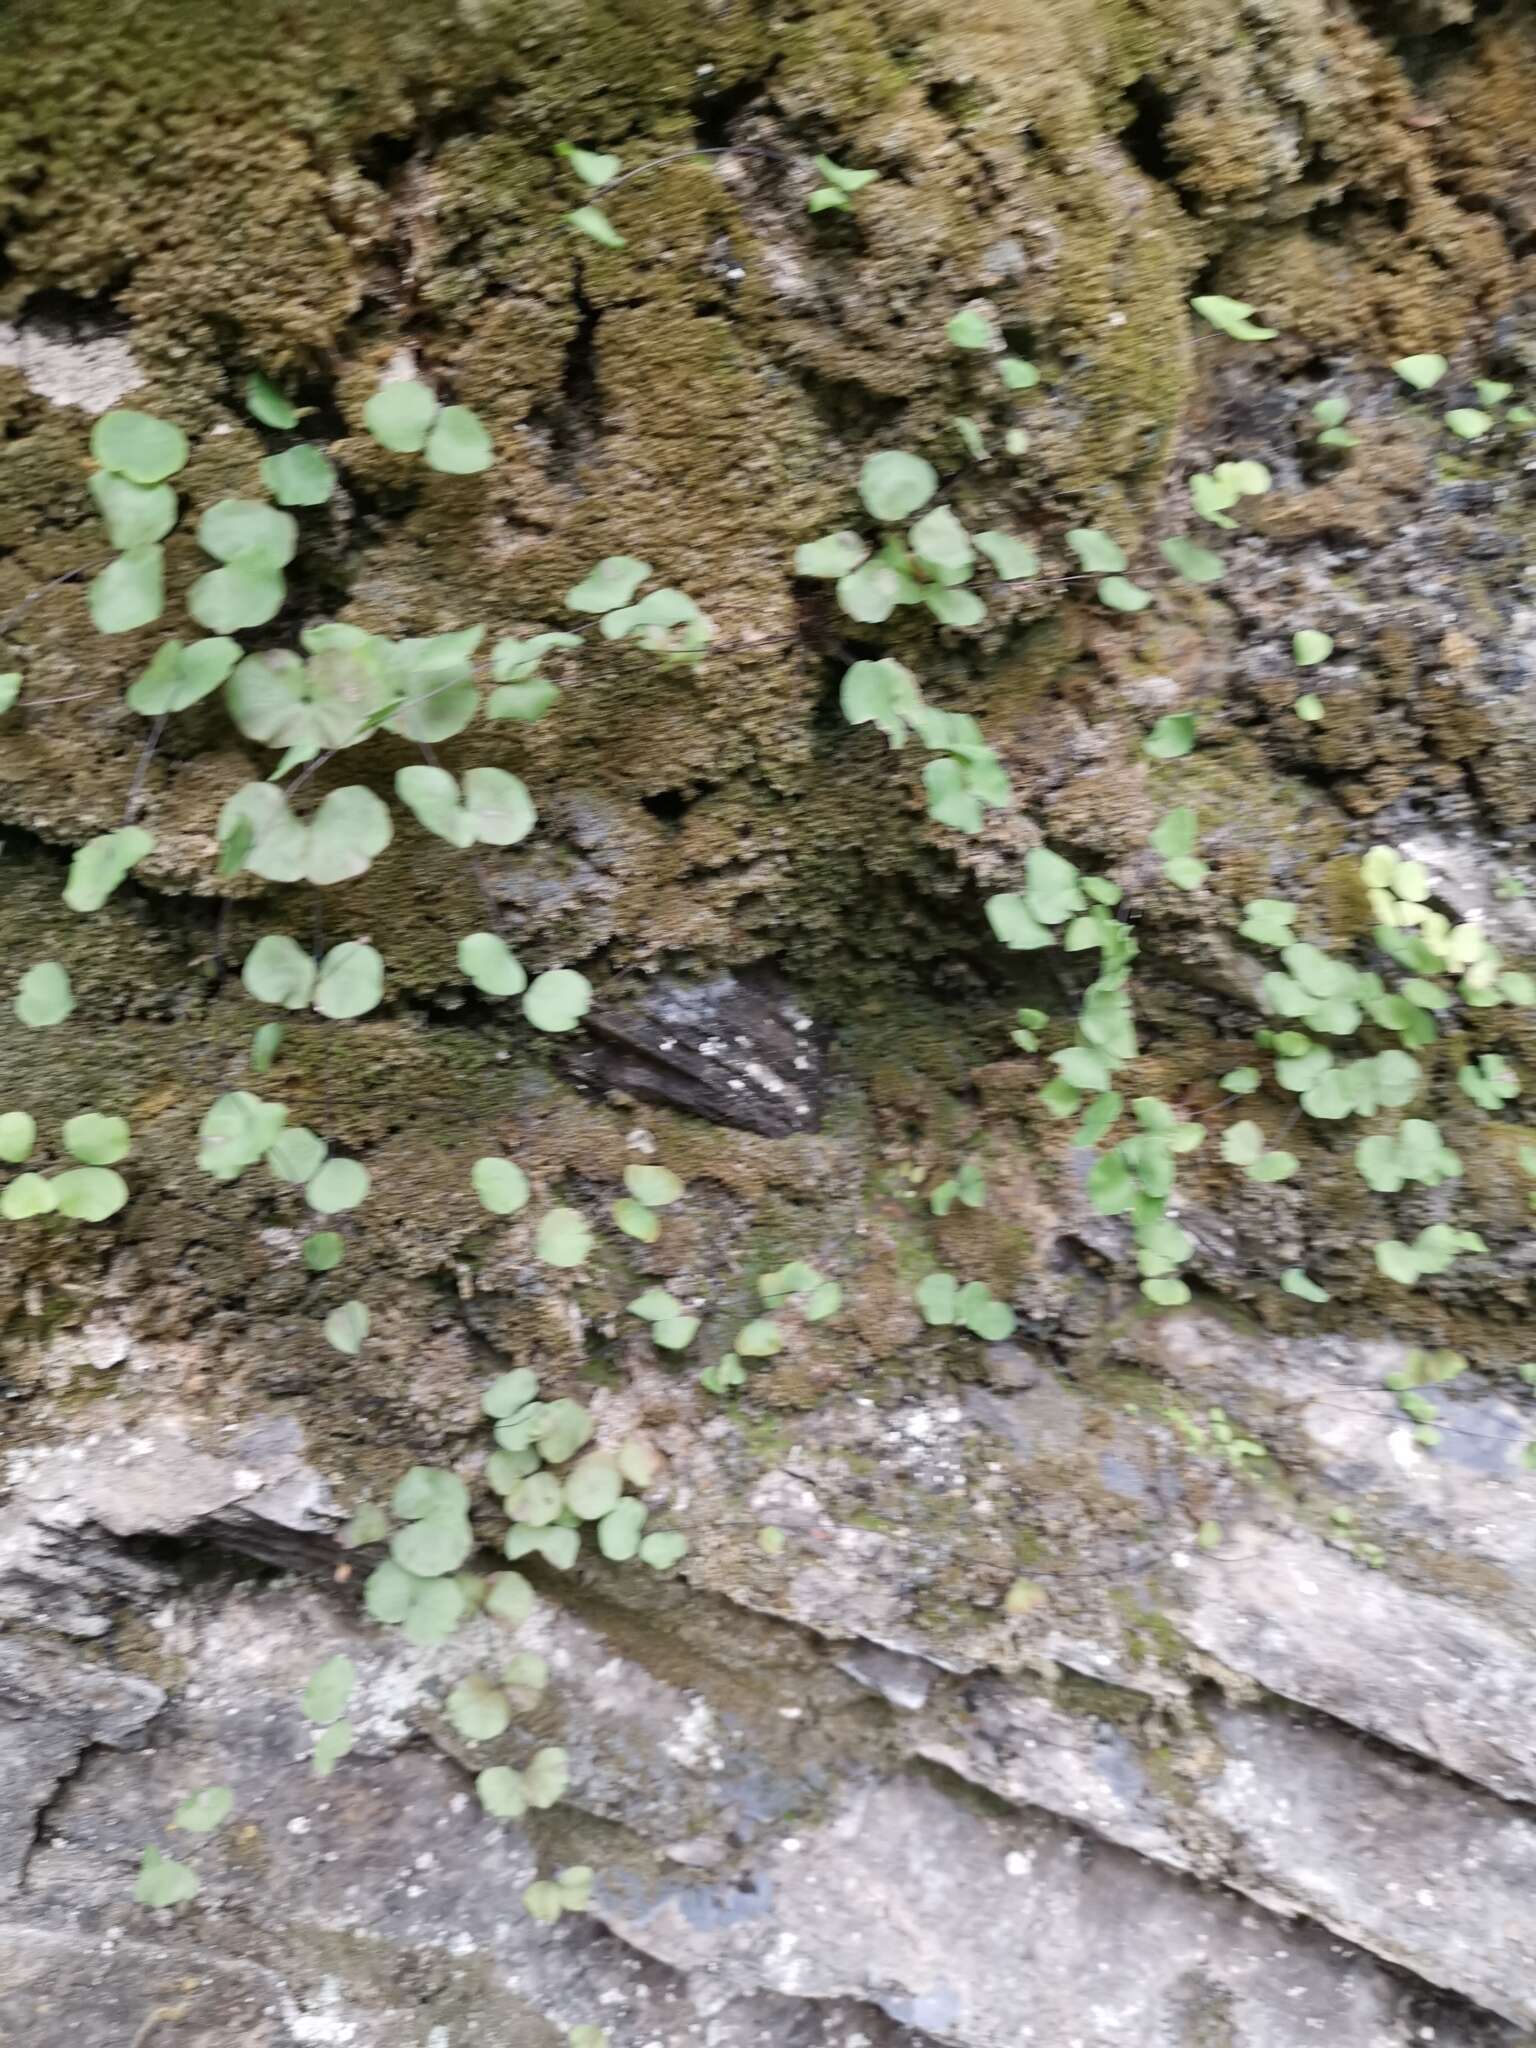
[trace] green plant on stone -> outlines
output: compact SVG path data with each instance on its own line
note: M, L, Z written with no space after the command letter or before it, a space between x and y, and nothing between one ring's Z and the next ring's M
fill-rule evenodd
M346 1712L356 1681L356 1667L350 1658L340 1654L327 1659L309 1678L301 1695L301 1708L307 1720L317 1729L310 1762L313 1777L329 1778L336 1765L355 1745L355 1729Z
M1343 396L1331 396L1318 401L1312 406L1312 416L1319 429L1317 440L1319 446L1346 449L1358 446L1358 436L1343 425L1351 411L1351 402Z
M1379 1241L1374 1246L1375 1263L1384 1276L1406 1286L1413 1286L1420 1278L1445 1272L1457 1256L1465 1252L1486 1253L1488 1248L1480 1234L1441 1222L1422 1229L1411 1244L1396 1239Z
M1499 1054L1482 1054L1458 1070L1456 1077L1459 1087L1477 1105L1493 1113L1498 1113L1504 1104L1521 1094L1519 1079L1510 1063Z
M126 826L89 840L74 851L62 898L68 908L80 914L89 914L102 907L132 871L156 846L154 834L138 826Z
M582 647L581 635L551 630L524 638L506 637L494 643L491 655L491 678L496 685L484 707L488 719L535 723L559 702L562 689L542 673L542 664L553 653Z
M621 1231L640 1242L651 1243L659 1238L661 1225L657 1211L678 1202L685 1191L683 1182L667 1168L650 1164L632 1163L625 1166L623 1173L626 1195L611 1205L610 1214Z
M492 466L495 451L483 423L469 407L442 404L428 386L416 379L404 378L383 384L365 403L362 421L372 437L384 448L394 453L421 454L428 467L439 472L457 475L479 474Z
M1440 1414L1423 1393L1424 1388L1449 1384L1468 1369L1468 1361L1464 1355L1450 1349L1428 1350L1416 1347L1409 1351L1404 1366L1386 1375L1383 1384L1395 1397L1398 1407L1415 1424L1414 1439L1428 1448L1440 1442Z
M803 1260L794 1259L782 1266L759 1276L756 1284L759 1296L767 1309L775 1311L792 1306L808 1324L823 1321L837 1313L842 1304L842 1287L816 1267Z
M1181 807L1169 813L1152 833L1151 843L1154 850L1163 856L1163 876L1173 885L1187 891L1199 888L1208 877L1210 870L1193 852L1198 841L1199 823L1197 813L1189 807Z
M850 724L872 724L882 731L893 748L901 749L911 733L936 757L925 764L923 775L929 817L953 829L972 834L981 831L987 810L1005 807L1013 797L1008 779L992 748L985 744L975 721L966 714L940 711L926 704L910 671L892 658L855 662L845 672L840 693L841 709Z
M1449 366L1446 358L1436 353L1422 353L1393 360L1391 367L1398 376L1414 390L1421 391L1432 389L1446 374Z
M1182 758L1192 752L1196 737L1196 720L1192 713L1167 714L1158 720L1143 742L1143 751L1152 759L1162 761Z
M348 941L331 948L318 963L284 934L269 934L257 942L242 967L241 983L254 998L293 1011L313 1008L319 1015L336 1021L360 1017L378 1006L383 993L383 961L374 947L366 942Z
M807 201L807 210L813 214L828 211L849 211L855 194L880 178L881 174L874 169L858 169L842 165L823 153L812 160L823 182L812 191Z
M654 1341L663 1350L685 1349L700 1328L700 1319L666 1289L650 1288L626 1304L628 1311L648 1324Z
M1245 497L1266 495L1272 487L1272 475L1264 464L1251 458L1240 458L1219 463L1209 472L1195 472L1189 477L1188 488L1192 508L1198 517L1224 530L1235 530L1238 522L1229 515Z
M1255 309L1251 304L1221 295L1205 295L1192 298L1190 304L1201 317L1229 338L1247 341L1257 341L1275 338L1279 330L1256 324L1251 317Z
M1002 1341L1012 1334L1017 1320L1009 1304L998 1299L983 1281L960 1282L949 1272L935 1270L918 1283L914 1298L925 1323L932 1327L961 1327L987 1342Z
M602 638L612 641L633 640L637 646L669 663L693 664L700 660L718 628L682 590L660 587L637 600L636 593L651 574L651 565L635 557L617 556L601 559L581 582L567 591L564 600L569 609L596 617Z
M940 1217L947 1215L957 1201L972 1209L981 1209L986 1206L987 1192L984 1174L976 1160L968 1159L961 1162L955 1174L939 1183L930 1194L930 1208L933 1214Z
M984 557L1002 582L1026 580L1038 572L1038 560L1031 545L999 531L969 532L950 508L938 505L915 519L939 489L938 473L924 457L897 450L883 450L866 458L857 485L866 513L887 530L877 550L857 531L845 529L801 545L794 556L795 573L801 577L835 579L839 608L859 623L883 623L899 607L923 604L941 625L968 627L984 622L985 602L967 587ZM905 535L889 530L907 523Z
M1201 1418L1177 1405L1170 1405L1162 1411L1190 1449L1200 1455L1213 1457L1240 1475L1268 1454L1262 1444L1242 1434L1231 1422L1222 1406L1212 1405Z

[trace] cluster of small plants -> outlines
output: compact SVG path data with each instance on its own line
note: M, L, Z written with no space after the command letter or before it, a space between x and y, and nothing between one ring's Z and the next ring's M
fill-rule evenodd
M150 730L122 823L74 852L62 900L75 916L96 913L158 847L136 816L143 769L165 723L216 695L241 735L276 755L270 774L229 791L217 816L218 872L329 889L365 874L403 828L465 852L521 846L539 827L537 797L516 773L483 764L455 773L434 752L480 722L528 725L558 713L572 660L606 644L625 656L694 668L716 647L717 625L692 597L628 553L605 557L565 594L561 621L484 647L484 626L396 639L335 619L304 625L291 648L241 644L282 612L306 513L325 505L341 483L332 452L302 437L305 411L260 373L244 390L250 416L279 442L259 465L265 497L224 498L201 513L195 539L210 563L180 597L200 636L167 638L124 694ZM1372 929L1349 950L1307 936L1307 906L1266 897L1246 902L1235 933L1253 952L1263 1007L1250 1062L1211 1078L1220 1105L1196 1118L1183 1104L1130 1088L1141 1051L1132 980L1140 950L1123 886L1037 842L984 898L986 927L1006 952L1084 954L1091 971L1070 1019L1019 1008L1013 1045L1044 1064L1039 1103L1071 1130L1089 1203L1124 1226L1142 1297L1155 1308L1187 1304L1196 1242L1180 1221L1179 1163L1208 1145L1241 1186L1293 1184L1301 1162L1284 1141L1301 1116L1326 1126L1416 1111L1358 1136L1352 1163L1373 1195L1455 1186L1463 1165L1425 1108L1436 1077L1422 1055L1471 1012L1536 1006L1536 979L1506 963L1478 925L1445 916L1424 866L1394 846L1372 846L1358 868ZM363 1582L366 1613L416 1646L436 1644L473 1620L515 1632L536 1601L520 1561L568 1572L585 1551L666 1572L686 1555L686 1538L649 1520L662 1462L645 1440L598 1446L585 1405L541 1396L535 1373L520 1367L490 1384L481 1403L492 1436L479 1497L456 1470L411 1468L384 1504L358 1507L344 1540L379 1554ZM961 494L924 453L883 448L856 477L859 523L803 542L786 565L863 629L909 613L942 633L981 631L1012 585L1087 581L1107 612L1135 615L1158 603L1165 574L1199 587L1220 582L1229 564L1206 540L1169 534L1144 568L1102 527L1070 527L1053 543L965 522ZM258 1010L248 1065L268 1091L227 1090L203 1114L196 1164L217 1184L260 1171L305 1218L302 1263L318 1279L347 1257L339 1220L367 1203L370 1169L296 1121L279 1098L286 1017L353 1026L387 1001L389 961L370 938L311 947L282 931L258 939L240 965L241 986ZM96 422L88 489L115 554L86 591L87 615L104 636L143 630L167 611L164 543L182 516L176 482L192 451L178 424L119 408ZM850 661L839 684L845 721L878 730L894 752L917 740L926 813L936 826L972 837L1015 801L1006 768L971 714L929 704L913 671L889 653ZM84 1110L66 1120L45 1171L31 1115L9 1108L0 1119L1 1220L37 1229L110 1220L129 1199L130 1130L123 1117ZM556 1804L568 1786L564 1748L518 1749L515 1733L550 1681L537 1653L500 1649L443 1700L444 1722L479 1759L474 1785L485 1813L506 1821ZM957 310L944 332L975 392L951 423L969 462L989 461L989 427L1015 462L1030 446L1019 404L1042 402L1044 380L987 301ZM473 478L497 459L485 423L418 375L383 382L362 407L362 427L403 471ZM760 1311L724 1332L697 1381L720 1400L842 1308L842 1282L798 1256L755 1280ZM545 1034L576 1032L594 997L586 977L560 964L529 976L486 891L488 925L444 939L465 986ZM1015 1313L984 1281L933 1265L912 1292L925 1326L995 1344L1014 1333ZM1479 1234L1445 1217L1372 1246L1375 1271L1405 1289L1487 1249ZM1195 531L1233 532L1273 482L1263 462L1241 453L1184 480ZM303 1688L316 1776L327 1776L354 1748L352 1660L333 1656ZM686 1184L662 1163L633 1163L606 1217L622 1239L658 1246ZM1197 809L1171 802L1150 836L1148 873L1188 896L1208 883ZM360 782L300 801L313 775L384 732L420 755L393 775L393 806ZM580 1276L598 1240L584 1210L539 1198L528 1246L542 1265ZM1483 377L1443 425L1467 443L1528 431L1536 416L1508 384ZM681 1355L700 1339L706 1305L656 1283L626 1304L659 1352ZM1458 1353L1418 1352L1388 1386L1426 1449L1438 1440L1432 1388L1466 1367ZM76 1002L63 965L43 959L19 974L13 1014L35 1033L66 1025ZM517 1160L489 1152L467 1168L484 1214L508 1222L536 1208L533 1182ZM1189 1448L1241 1472L1265 1450L1217 1409L1166 1416ZM1485 1050L1456 1068L1460 1101L1499 1117L1522 1085L1508 1055ZM845 216L880 173L817 157L809 213ZM1167 712L1141 742L1159 788L1199 744L1194 714ZM571 1866L532 1883L524 1902L545 1923L588 1904L594 1872ZM1307 431L1330 461L1348 461L1364 435L1346 397L1314 403ZM167 1907L196 1895L196 1870L150 1845L134 1896ZM929 1192L933 1219L988 1204L981 1161L964 1157ZM333 1351L356 1358L371 1340L368 1304L333 1299L316 1324ZM214 1833L234 1808L228 1787L201 1787L178 1805L171 1826L191 1838ZM1244 345L1274 338L1245 302L1203 295L1195 313ZM621 158L565 143L561 170L592 196L621 181ZM586 195L562 224L610 253L627 246L608 214ZM1302 623L1285 651L1298 672L1324 671L1335 645L1321 625ZM1447 360L1419 354L1391 366L1415 394L1442 386ZM1301 1266L1275 1276L1289 1298L1318 1305L1330 1296ZM490 1517L507 1569L478 1573ZM0 674L0 714L25 701L23 676ZM1020 1579L1004 1605L1017 1618L1044 1596ZM1324 721L1326 699L1314 688L1294 702L1304 723ZM576 2027L571 2048L603 2048L600 2029ZM780 1556L784 1531L763 1527L758 1548ZM1536 1146L1522 1147L1521 1169L1536 1184Z

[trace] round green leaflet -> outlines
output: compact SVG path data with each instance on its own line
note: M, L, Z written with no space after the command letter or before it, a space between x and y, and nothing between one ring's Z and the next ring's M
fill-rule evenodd
M1250 317L1254 310L1253 305L1221 295L1205 295L1193 298L1190 302L1195 311L1219 330L1234 339L1255 341L1274 338L1278 331L1255 323Z
M443 408L436 416L426 437L424 455L427 466L438 472L459 475L478 474L490 468L494 460L494 450L488 433L477 415L468 407L456 405Z
M398 453L419 453L425 446L428 433L439 409L439 402L430 389L418 380L406 379L385 384L369 398L364 407L363 418L366 429L383 447Z
M616 155L585 150L567 141L555 144L555 153L566 161L572 170L583 183L595 189L611 181L622 170L622 159Z
M1110 536L1095 528L1070 529L1065 536L1066 543L1075 555L1082 571L1096 575L1108 575L1123 571L1127 566L1127 558L1118 543Z
M1293 658L1298 666L1305 667L1317 665L1328 659L1333 650L1334 642L1328 634L1316 629L1301 629L1293 635L1292 644Z
M21 673L16 670L0 674L0 717L9 711L16 702L19 696L22 679Z
M869 553L869 546L857 532L843 530L797 546L794 558L795 575L810 578L837 578L847 575L864 561Z
M494 1420L515 1416L535 1400L538 1392L538 1377L531 1369L524 1367L499 1376L489 1384L482 1396L482 1411Z
M676 1174L664 1167L648 1164L629 1164L623 1169L624 1186L636 1200L651 1208L663 1207L678 1201L684 1193L684 1184Z
M393 839L393 825L387 808L373 792L361 787L349 787L329 793L319 807L308 828L304 859L304 878L318 886L328 886L360 876Z
M245 388L245 402L248 410L260 423L278 430L291 430L299 424L299 412L282 392L262 373L256 372L248 377Z
M565 603L569 609L592 614L602 614L630 604L638 587L653 571L650 563L629 556L615 556L602 559L581 583L566 592Z
M901 521L916 512L931 499L939 484L937 472L926 459L902 451L887 450L876 452L867 458L861 469L858 485L860 498L871 516L883 522Z
M773 1356L782 1350L784 1345L783 1333L778 1324L769 1319L757 1319L743 1326L735 1339L734 1348L739 1355L752 1358Z
M184 466L190 449L186 436L178 426L132 409L114 409L100 416L91 433L90 451L101 467L140 485L154 485L177 473Z
M293 939L281 934L268 934L259 939L245 960L241 975L242 984L255 999L295 1011L307 1009L314 988L316 971L312 958Z
M474 843L474 826L463 807L457 779L446 770L429 763L410 763L398 769L395 776L396 793L424 828L456 847L466 848Z
M7 1221L21 1221L52 1212L57 1208L54 1186L38 1172L27 1172L13 1179L0 1192L0 1217Z
M327 1660L308 1678L299 1702L306 1718L319 1725L328 1725L341 1719L347 1709L356 1681L356 1667L350 1658L338 1653Z
M458 941L457 958L459 968L483 994L500 997L521 994L527 985L527 975L506 941L496 934L488 932L475 932Z
M530 1584L519 1572L504 1571L493 1573L489 1579L484 1611L492 1617L514 1627L526 1619L533 1609L534 1597Z
M954 348L968 351L991 350L997 339L995 316L990 306L966 308L951 318L945 328L946 336Z
M1215 580L1225 573L1225 564L1221 556L1182 537L1168 537L1160 542L1160 551L1165 559L1179 574L1196 583L1207 583Z
M535 1529L543 1528L554 1522L560 1514L563 1504L561 1484L551 1473L537 1472L526 1477L506 1499L507 1512L514 1521Z
M447 1470L417 1466L410 1469L397 1484L391 1498L391 1506L394 1513L404 1519L419 1519L437 1513L466 1514L468 1509L468 1492L463 1481L455 1474Z
M661 1349L678 1350L686 1348L700 1327L700 1319L690 1314L657 1318L652 1325L652 1338Z
M305 1239L302 1249L303 1262L309 1271L317 1273L332 1270L343 1261L345 1250L344 1240L335 1232L312 1233Z
M614 1562L627 1562L637 1555L647 1512L643 1503L632 1497L624 1497L597 1524L598 1546L603 1556Z
M354 1019L377 1007L383 994L383 961L376 949L367 942L349 941L332 948L325 956L320 966L313 997L314 1008L322 1015L334 1020Z
M134 866L152 851L156 843L153 833L136 826L127 826L88 841L75 851L63 894L65 905L79 914L88 914L102 907Z
M176 638L162 645L143 674L128 689L125 700L131 709L147 717L178 712L208 696L226 680L241 654L240 645L231 639L221 637L199 640L188 646Z
M908 533L908 540L914 555L927 567L937 572L968 573L974 565L975 555L968 533L948 507L937 506L913 523Z
M263 482L279 505L307 507L325 503L336 486L336 471L328 456L320 449L310 444L300 444L265 459L259 468Z
M72 1219L93 1222L106 1220L124 1207L129 1195L127 1185L115 1171L105 1167L81 1166L56 1174L51 1183L58 1213Z
M87 1166L110 1166L127 1156L131 1148L130 1126L123 1117L83 1111L67 1120L62 1129L63 1145L71 1156Z
M481 1205L492 1214L506 1216L516 1214L525 1207L530 1197L530 1187L526 1174L514 1162L495 1156L487 1156L476 1160L471 1171L472 1185Z
M454 1686L447 1697L446 1712L453 1727L467 1741L476 1743L494 1740L504 1733L511 1723L511 1705L505 1693L480 1674L471 1674Z
M114 547L123 551L163 540L175 525L178 511L176 493L167 485L140 486L117 474L103 470L90 477L88 488Z
M1125 577L1111 576L1100 580L1097 586L1097 594L1101 602L1109 608L1120 612L1133 613L1143 610L1152 602L1151 594Z
M200 1879L190 1867L174 1859L166 1857L152 1845L144 1849L133 1895L135 1903L154 1908L172 1907L196 1897L201 1887Z
M495 1766L479 1773L475 1780L476 1793L485 1812L495 1818L519 1819L526 1810L522 1778L518 1772L506 1766Z
M340 1158L330 1158L315 1174L306 1187L305 1196L310 1206L321 1214L336 1214L355 1208L366 1198L370 1185L367 1170L358 1162Z
M862 623L882 623L900 603L912 601L917 593L917 585L910 579L882 561L870 561L840 578L837 585L837 598L840 607L846 615Z
M192 1833L203 1834L213 1832L233 1811L233 1794L229 1788L221 1786L209 1786L194 1792L180 1803L174 1813L172 1824L175 1828Z
M503 1682L520 1694L536 1696L547 1690L550 1674L547 1660L535 1652L519 1652L510 1659L503 1673Z
M389 1519L383 1510L373 1503L364 1502L356 1509L341 1533L339 1540L347 1549L376 1545L387 1540L390 1530Z
M194 580L185 600L189 614L212 634L226 635L255 628L268 622L281 608L287 594L283 575L266 553L259 551L234 557L229 563Z
M977 550L985 556L992 565L1000 579L1006 582L1027 579L1037 574L1039 566L1038 554L1031 545L1000 531L983 531L972 536Z
M371 1319L365 1304L355 1299L343 1304L330 1312L323 1325L323 1333L328 1344L337 1351L348 1356L357 1356L369 1333Z
M546 1809L553 1806L564 1794L568 1785L568 1751L559 1747L546 1747L536 1750L523 1775L523 1786L528 1803L535 1808Z
M590 1437L592 1426L591 1418L586 1408L575 1400L563 1399L549 1404L540 1421L537 1439L537 1447L543 1459L550 1464L561 1463L573 1456Z
M628 1236L642 1243L655 1243L660 1235L661 1221L653 1211L637 1200L623 1198L611 1204L610 1213L617 1227Z
M19 1164L31 1155L36 1139L36 1122L29 1113L22 1111L0 1112L0 1163Z
M1477 408L1454 408L1445 414L1445 425L1460 438L1470 440L1481 438L1491 431L1495 423L1491 414Z
M57 962L43 961L30 968L22 978L14 1004L14 1012L19 1021L29 1029L49 1028L67 1019L75 1008L72 986L66 970Z
M1169 714L1158 720L1143 743L1143 751L1153 759L1166 760L1181 758L1192 752L1196 735L1196 721L1193 713Z
M583 1520L597 1520L607 1515L617 1504L622 1494L622 1476L615 1461L607 1453L593 1452L579 1459L563 1483L564 1500L570 1511Z
M591 984L576 970L558 968L545 971L537 976L522 997L522 1009L527 1021L539 1030L561 1032L574 1029L590 1007L592 998Z
M568 212L564 217L573 228L601 246L613 249L621 249L627 246L626 238L616 230L602 210L591 204Z
M1445 375L1449 366L1445 357L1437 353L1423 353L1397 359L1390 365L1397 375L1416 390L1428 390L1438 384Z
M434 1578L457 1572L473 1549L473 1535L468 1519L461 1511L439 1510L412 1522L395 1533L391 1540L391 1557L406 1571L420 1578Z
M688 1550L687 1539L676 1531L653 1531L642 1538L638 1554L641 1562L658 1571L668 1570L679 1562Z
M336 1763L352 1751L355 1743L355 1731L350 1721L342 1720L323 1731L316 1740L312 1754L312 1776L323 1779L330 1776Z
M464 778L464 804L476 841L501 847L518 843L532 830L538 813L524 783L515 775L493 767L479 767L468 770Z
M197 528L197 538L204 551L225 564L253 556L263 557L274 570L282 567L292 560L298 545L298 525L292 516L260 500L226 499L216 502L202 515Z
M164 606L163 548L156 543L130 548L103 569L89 585L88 605L95 628L105 636L137 630L159 618Z
M317 1134L305 1126L284 1127L274 1138L264 1156L268 1168L278 1179L295 1184L306 1183L313 1179L327 1159L327 1147Z

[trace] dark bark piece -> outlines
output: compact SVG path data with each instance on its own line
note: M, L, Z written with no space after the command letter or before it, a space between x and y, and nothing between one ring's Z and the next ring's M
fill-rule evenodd
M697 984L661 983L633 1008L592 1011L585 1021L594 1043L571 1057L570 1072L588 1085L675 1107L713 1122L776 1138L819 1129L825 1048L814 1021L778 976L762 971L741 978L727 974Z

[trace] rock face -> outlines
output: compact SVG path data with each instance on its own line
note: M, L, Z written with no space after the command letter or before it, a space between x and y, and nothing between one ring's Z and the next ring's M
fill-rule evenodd
M1530 1009L1467 1010L1426 1061L1425 1101L1464 1165L1456 1185L1377 1194L1351 1165L1359 1129L1253 1097L1300 1170L1273 1185L1241 1178L1210 1143L1179 1170L1193 1303L1156 1313L1139 1292L1126 1222L1092 1206L1089 1149L1038 1098L1051 1066L1011 1034L1021 1004L1067 1021L1086 977L1069 953L1002 953L980 909L1047 839L1122 888L1137 937L1135 1093L1222 1127L1226 1072L1252 1057L1268 957L1237 933L1246 901L1295 901L1308 938L1367 957L1360 854L1382 841L1422 864L1431 900L1528 966L1535 947L1536 611L1528 433L1457 442L1440 418L1490 377L1533 397L1536 30L1516 1L1068 0L814 5L410 0L389 8L15 0L0 22L0 663L24 685L0 721L0 1099L49 1133L88 1106L131 1118L130 1206L103 1224L0 1223L0 2042L42 2048L545 2048L598 2024L615 2048L1513 2048L1536 2041L1535 1240L1519 1161L1536 1062ZM295 394L342 480L306 528L272 646L332 616L390 635L544 631L599 556L643 557L719 620L720 647L698 668L594 648L544 721L472 727L452 765L512 765L537 798L538 832L476 861L418 831L324 900L316 943L370 938L387 959L386 1005L342 1027L292 1017L279 1070L254 1084L240 963L260 935L310 928L315 896L213 871L218 806L274 765L209 698L157 736L121 700L160 634L94 635L78 587L107 557L82 481L92 417L123 399L183 422L195 445L166 559L176 591L203 567L192 514L256 484L271 447L239 400L258 367ZM368 1622L345 1518L417 1463L462 1475L491 1568L481 1389L520 1364L590 1406L602 1444L642 1432L663 1454L648 1500L690 1543L680 1566L529 1567L540 1601L516 1637L552 1674L512 1737L569 1749L571 1789L552 1809L492 1822L446 1695L499 1654L484 1616L430 1648ZM973 632L856 628L789 566L798 543L850 524L859 463L888 446L930 452L971 525L1031 534L1046 561ZM196 1127L214 1095L260 1084L372 1173L337 1274L309 1273L298 1195L196 1171ZM837 710L843 666L890 650L986 735L1018 800L971 836L927 816L920 761ZM484 477L428 476L360 431L362 401L402 365L481 413L498 453ZM491 916L530 967L578 966L595 984L591 1026L554 1047L466 990L453 941ZM1270 467L1208 590L1158 571L1157 539L1189 531L1187 476L1234 458ZM843 1289L723 1402L698 1384L792 1259ZM129 807L156 835L135 878L88 918L60 906L67 855ZM1062 532L1112 530L1157 588L1145 613L1114 615L1073 575ZM624 250L573 238L564 140L620 151L637 178L606 195ZM355 1661L354 1751L317 1779L300 1692L329 1654ZM913 1286L936 1267L985 1284L1018 1318L1006 1342L923 1322ZM1382 1277L1371 1245L1455 1218L1487 1247L1410 1290ZM1007 403L945 325L983 299L1041 384ZM1464 1355L1427 1447L1388 1382L1426 1347ZM686 1185L649 1243L608 1220L633 1164L665 1163ZM15 978L44 957L69 968L77 1011L46 1032L13 1020ZM1205 884L1174 887L1149 837L1173 805L1197 810ZM589 1911L540 1925L520 1901L531 1878L577 1864L596 1872ZM582 1211L597 1241L578 1273L539 1260L533 1221L553 1201ZM470 1162L501 1151L525 1166L537 1201L508 1219L476 1204ZM1280 333L1262 348L1191 328L1191 292L1243 299ZM198 1897L167 1911L131 1902L147 1843L197 1869ZM849 213L807 213L816 152L883 172ZM657 1286L704 1320L683 1364L626 1307ZM411 748L384 733L314 777L389 790ZM1454 1076L1479 1053L1512 1061L1525 1095L1483 1115ZM1331 634L1320 725L1296 718L1298 627ZM1443 391L1414 400L1383 365L1431 349L1454 359ZM1196 714L1197 751L1158 766L1141 742L1166 711ZM234 1812L206 1838L169 1826L182 1799L225 1785ZM373 1316L358 1356L323 1344L320 1319L350 1294ZM1354 449L1319 448L1312 406L1348 396ZM964 1159L984 1171L984 1205L931 1199Z

